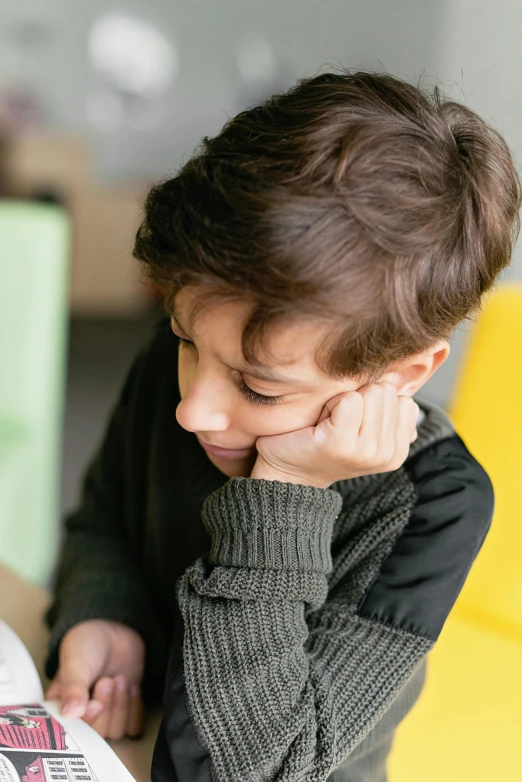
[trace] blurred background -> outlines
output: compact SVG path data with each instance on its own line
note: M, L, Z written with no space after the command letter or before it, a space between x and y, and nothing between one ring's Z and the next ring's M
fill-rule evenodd
M50 584L59 540L59 521L77 502L81 476L97 444L130 362L162 312L152 290L144 283L131 251L145 193L154 181L173 176L204 135L213 135L236 113L294 85L296 79L343 66L384 71L431 89L437 83L445 93L475 110L502 133L518 162L522 160L521 5L514 0L319 0L148 0L147 4L136 0L0 0L0 435L0 593L16 618L24 589L7 579L3 564L40 587ZM518 782L522 777L520 745L522 686L522 412L519 389L522 382L522 258L519 245L500 283L508 286L490 303L476 331L469 323L454 334L450 358L420 392L448 411L463 439L492 477L496 500L494 525L431 658L430 685L413 717L408 718L393 757L392 782ZM24 602L38 605L34 592Z
M130 251L144 193L154 180L172 175L204 134L216 134L230 115L292 85L299 76L314 74L336 64L379 69L428 86L436 83L494 123L517 154L522 146L518 32L522 21L522 6L512 1L452 0L436 2L424 0L367 0L360 2L329 0L265 0L261 3L233 0L149 1L147 5L129 0L20 0L16 3L0 2L0 188L3 196L58 202L66 207L72 221L72 248L69 273L69 352L60 503L63 512L75 504L80 474L99 437L109 407L137 345L142 341L158 314L151 293L141 280ZM457 334L450 359L424 389L424 394L442 405L446 404L464 335ZM522 277L522 262L518 254L506 276Z

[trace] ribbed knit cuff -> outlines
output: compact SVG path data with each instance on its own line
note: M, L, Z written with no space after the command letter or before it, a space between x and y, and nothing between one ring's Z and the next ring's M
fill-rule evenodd
M270 480L234 477L207 497L202 508L202 519L212 538L209 560L211 564L235 567L278 569L294 571L313 571L328 572L332 569L331 546L333 526L342 506L342 496L334 490Z

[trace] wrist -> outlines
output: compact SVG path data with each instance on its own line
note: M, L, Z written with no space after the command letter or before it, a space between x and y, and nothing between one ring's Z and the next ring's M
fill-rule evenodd
M260 462L258 458L250 475L250 478L267 480L272 481L277 481L285 483L291 483L301 485L315 485L310 482L300 477L285 473L279 471L264 462Z

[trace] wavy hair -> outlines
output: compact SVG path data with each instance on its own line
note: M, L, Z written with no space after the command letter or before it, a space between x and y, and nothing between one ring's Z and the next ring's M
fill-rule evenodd
M259 365L259 350L270 356L266 339L271 327L296 319L311 319L330 327L315 356L318 367L331 378L366 377L373 383L398 360L426 350L441 338L448 339L459 323L476 315L482 299L510 260L520 227L521 184L512 156L501 134L465 105L445 98L437 86L430 93L388 74L342 69L340 73L327 73L299 80L293 88L231 118L214 138L205 137L175 177L154 185L146 198L143 221L136 235L134 254L162 295L168 313L177 293L184 285L199 285L202 291L192 315L215 301L246 301L252 305L242 333L242 351L248 363Z

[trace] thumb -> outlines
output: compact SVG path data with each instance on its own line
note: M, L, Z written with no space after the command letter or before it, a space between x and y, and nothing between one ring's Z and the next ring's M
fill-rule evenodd
M66 677L62 679L61 688L62 715L69 718L80 718L84 716L90 699L90 683L84 678L78 677Z
M343 401L347 400L350 402L352 401L354 392L352 391L343 391L345 392L340 392L327 400L323 407L319 418L317 421L316 426L317 426L327 419L331 419L334 409ZM358 392L361 389L357 389ZM333 423L330 420L329 423Z
M62 708L63 716L71 718L80 718L84 716L90 699L90 691L99 674L98 670L81 654L81 650L74 644L71 649L65 644L61 656L59 673Z
M61 700L62 696L62 689L60 680L58 676L50 682L50 683L45 693L45 700Z

